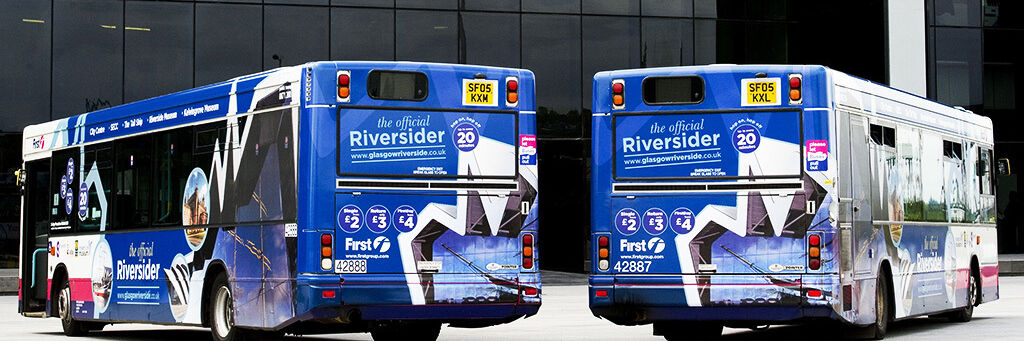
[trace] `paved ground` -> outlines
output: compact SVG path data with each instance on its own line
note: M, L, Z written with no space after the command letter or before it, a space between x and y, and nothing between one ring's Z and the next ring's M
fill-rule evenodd
M489 341L514 340L664 340L651 336L651 326L629 327L617 326L593 317L587 307L586 286L550 286L545 288L544 304L539 314L527 319L500 326L482 329L466 329L446 328L442 330L441 340L485 340ZM1001 300L977 307L974 320L965 324L950 323L943 320L922 318L898 322L890 328L890 340L1024 340L1024 291L1024 277L1001 277ZM16 296L1 296L0 301L0 335L3 340L67 340L60 332L60 324L58 319L29 319L16 314ZM107 327L106 331L75 340L171 341L176 340L205 341L211 339L207 329L142 325L117 325ZM783 326L760 331L726 329L727 340L814 339L834 339L838 332L835 328L798 326ZM287 340L370 340L369 334L338 334L303 337L288 337Z

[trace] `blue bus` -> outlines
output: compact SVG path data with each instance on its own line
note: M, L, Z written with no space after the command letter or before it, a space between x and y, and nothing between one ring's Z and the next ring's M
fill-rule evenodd
M211 327L214 340L241 340L254 335L277 337L285 333L370 332L375 340L436 340L443 323L453 327L482 327L504 323L537 313L541 302L537 249L537 164L534 75L528 70L476 66L402 62L316 62L239 77L228 81L28 127L24 130L24 164L18 175L23 195L19 312L28 317L60 317L66 335L81 335L113 323L132 322Z
M890 321L924 315L942 315L958 321L969 321L976 305L998 299L992 123L990 119L818 66L754 65L709 65L600 72L593 79L592 264L589 297L592 313L620 325L654 324L654 333L671 340L719 336L723 327L751 327L831 319L877 339L883 338Z

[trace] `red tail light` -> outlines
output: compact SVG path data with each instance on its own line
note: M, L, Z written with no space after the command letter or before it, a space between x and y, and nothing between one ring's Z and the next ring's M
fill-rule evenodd
M337 78L338 86L337 94L339 102L347 102L350 100L351 90L351 73L346 70L339 70Z
M820 290L812 289L807 291L807 296L811 298L818 298L822 297L822 293Z
M322 298L332 298L332 299L336 297L336 291L332 290L328 290L330 291L324 291L322 294Z
M524 290L524 294L528 296L536 296L538 292L538 289L536 288L530 287L526 287Z
M522 269L532 269L534 265L534 259L535 255L534 250L534 238L532 234L524 234L521 239L522 241L522 246L521 250L522 256Z
M610 255L609 242L609 236L603 235L599 236L597 241L598 245L597 255L598 257L598 269L601 271L605 271L609 270L610 265L609 264Z
M321 266L322 270L331 270L333 266L332 260L333 252L333 238L331 234L325 233L321 235Z
M612 80L611 90L612 88L612 99L613 109L624 109L624 80L620 79Z
M802 104L802 74L789 74L789 104Z
M506 77L506 106L516 106L518 103L518 79L515 77Z
M606 297L608 296L608 292L605 290L598 290L596 291L595 292L595 297Z

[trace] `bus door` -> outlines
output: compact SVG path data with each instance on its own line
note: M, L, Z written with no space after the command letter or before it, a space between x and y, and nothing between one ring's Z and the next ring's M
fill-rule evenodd
M839 134L841 150L839 223L841 238L841 249L840 272L852 271L857 278L871 273L873 266L870 260L879 257L865 249L874 244L869 242L874 232L871 217L871 183L869 148L865 147L869 145L866 117L860 115L839 111Z
M50 249L48 245L49 219L48 205L26 205L22 208L23 214L21 241L22 248L21 263L21 302L20 311L25 314L45 312L47 297L47 265L48 253L57 251ZM23 203L45 203L49 192L50 170L50 159L28 162L24 171L23 196Z

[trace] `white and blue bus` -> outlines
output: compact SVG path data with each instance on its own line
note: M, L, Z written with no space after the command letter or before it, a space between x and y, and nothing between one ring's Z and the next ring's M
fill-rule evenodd
M969 321L976 305L998 299L992 124L990 119L818 66L748 65L713 65L599 72L593 79L592 268L589 297L592 313L620 325L654 324L654 332L671 341L720 335L723 327L752 327L824 319L861 327L874 338L884 337L889 321L923 315L943 315L958 321Z
M24 131L22 250L19 312L28 317L60 316L66 335L80 335L113 323L132 322L211 327L214 340L240 340L255 334L370 332L376 340L435 340L443 323L453 327L485 327L536 314L541 301L537 250L537 166L534 77L529 70L460 65L401 62L317 62L244 76L224 82L27 127Z

